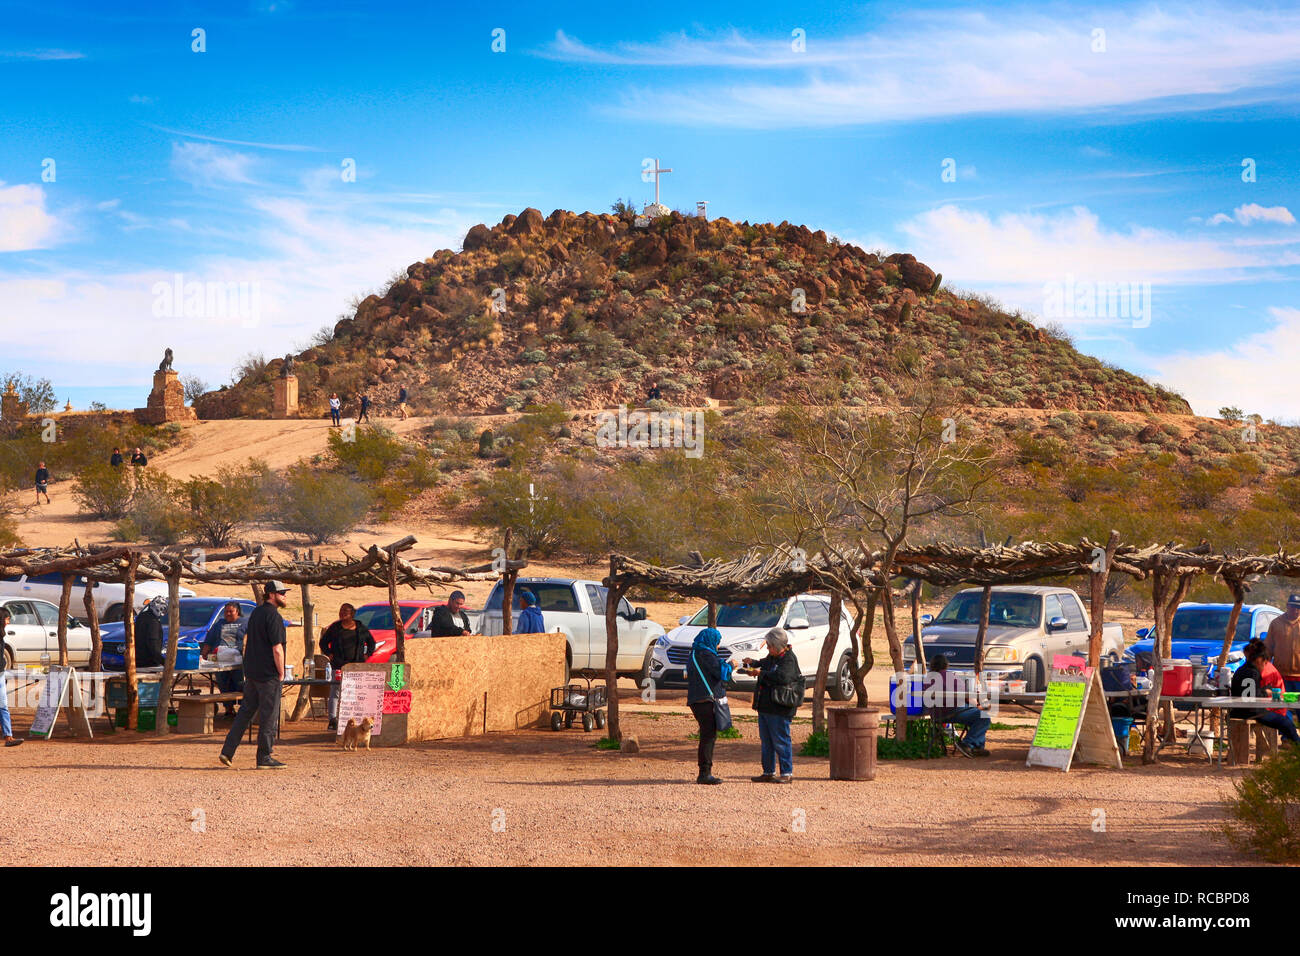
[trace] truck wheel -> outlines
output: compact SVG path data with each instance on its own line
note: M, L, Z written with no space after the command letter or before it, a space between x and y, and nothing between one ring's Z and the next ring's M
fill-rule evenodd
M830 675L828 691L831 699L837 701L846 701L852 699L856 692L853 684L849 653L842 655L838 668Z
M571 663L571 656L566 647L565 665L564 670L564 684L568 684L571 679L571 672L572 668Z
M639 692L645 687L645 680L651 680L651 666L653 658L653 652L654 646L653 644L647 649L641 670L634 677L634 681Z
M4 669L9 670L14 668L14 658L12 650L5 646L3 654Z
M595 722L591 713L584 713L582 716L582 727L585 732L589 732L595 727Z
M1025 662L1023 670L1028 692L1042 692L1045 688L1042 664L1037 658L1031 658Z
M556 711L551 713L550 721L551 729L558 732L561 728L563 723L563 716L561 712Z

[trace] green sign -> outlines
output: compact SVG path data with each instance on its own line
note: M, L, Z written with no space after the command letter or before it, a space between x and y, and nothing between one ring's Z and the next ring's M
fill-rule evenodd
M400 690L406 685L405 671L405 667L403 663L397 662L391 663L390 677L388 683L389 688L394 691Z
M1069 750L1073 747L1079 722L1082 714L1085 697L1089 684L1085 681L1062 681L1048 683L1045 701L1031 746L1057 750Z

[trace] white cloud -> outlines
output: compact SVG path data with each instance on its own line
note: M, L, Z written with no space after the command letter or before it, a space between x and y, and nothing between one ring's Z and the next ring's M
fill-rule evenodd
M1086 15L1048 15L1026 6L993 14L955 10L910 11L868 32L847 36L807 34L805 53L792 50L791 37L752 38L736 32L698 38L677 34L653 43L624 43L602 50L560 33L542 55L565 61L632 67L644 66L743 71L761 78L718 83L691 78L675 89L664 84L628 90L613 110L620 115L704 125L756 128L858 124L973 114L1080 111L1136 106L1159 99L1162 112L1276 99L1278 86L1300 74L1300 9L1253 10L1249 17L1228 6L1178 6L1089 11ZM1106 52L1092 52L1092 30L1106 29Z
M210 186L225 184L253 184L250 172L255 158L247 154L223 149L208 143L184 142L173 143L171 165L174 173L180 178L195 185Z
M1243 338L1223 349L1201 353L1179 352L1169 355L1146 356L1144 363L1157 371L1156 376L1163 384L1175 388L1186 397L1198 415L1215 415L1220 407L1233 406L1271 418L1293 418L1300 405L1300 378L1278 373L1280 356L1300 355L1300 308L1274 307L1268 311L1274 321L1272 327Z
M1234 216L1241 225L1248 225L1254 222L1266 222L1279 224L1292 225L1296 222L1294 215L1284 206L1264 207L1254 203L1241 206L1234 210Z
M86 55L80 52L57 49L37 49L33 50L0 51L0 60L25 60L44 61L82 59Z
M11 252L47 248L56 242L61 232L61 225L58 219L46 210L46 193L41 186L26 184L6 187L0 182L0 252Z

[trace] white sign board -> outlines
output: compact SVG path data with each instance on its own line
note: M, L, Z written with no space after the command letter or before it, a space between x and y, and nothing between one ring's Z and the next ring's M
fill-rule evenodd
M93 736L80 684L74 668L52 666L42 686L29 736L47 739L52 735L60 709L67 707L70 730L74 736Z
M341 691L337 723L337 734L342 735L350 718L359 724L366 716L373 720L372 734L377 737L381 732L384 692L388 675L385 670L354 670L346 668L341 672Z

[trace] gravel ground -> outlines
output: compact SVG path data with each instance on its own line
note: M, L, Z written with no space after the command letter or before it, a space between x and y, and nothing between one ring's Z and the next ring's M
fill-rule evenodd
M830 782L825 759L797 757L793 786L755 785L748 778L759 771L757 725L736 707L742 739L719 741L715 766L724 786L695 786L693 723L677 693L624 714L624 732L638 735L643 753L628 756L593 749L598 733L535 731L442 741L355 754L338 751L319 720L287 725L276 755L290 765L286 771L254 771L254 747L241 745L233 771L216 763L224 724L209 738L120 733L86 742L64 737L0 751L7 798L0 857L35 865L415 864L878 864L1185 865L1247 862L1218 833L1237 771L1211 769L1203 759L1173 758L1156 767L1127 766L1123 771L1078 767L1067 773L1023 766L1032 730L1028 720L989 735L990 758L881 763L874 782ZM793 733L797 744L809 730L800 722ZM31 716L14 713L21 734ZM1093 828L1103 810L1104 833Z

